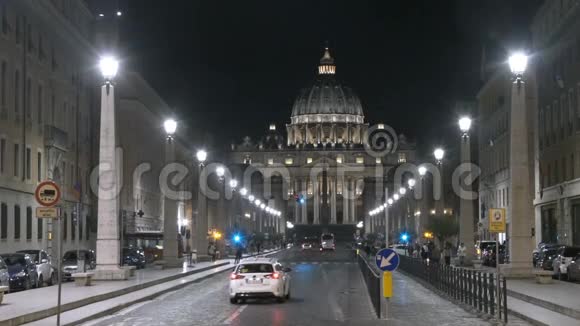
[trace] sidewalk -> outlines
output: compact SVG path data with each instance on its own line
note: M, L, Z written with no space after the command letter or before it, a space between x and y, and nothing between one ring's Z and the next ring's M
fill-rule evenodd
M136 276L128 280L122 281L95 281L93 286L87 287L78 287L72 282L62 283L62 311L68 311L112 299L146 289L155 289L144 294L151 296L168 288L165 283L170 282L184 283L183 278L194 275L191 281L231 269L233 260L229 259L224 259L213 262L201 262L190 268L184 263L184 267L161 270L150 268L136 271ZM12 293L5 296L4 302L0 307L0 325L18 325L50 317L56 314L57 296L58 286L47 287ZM271 250L262 254L273 253L277 251Z

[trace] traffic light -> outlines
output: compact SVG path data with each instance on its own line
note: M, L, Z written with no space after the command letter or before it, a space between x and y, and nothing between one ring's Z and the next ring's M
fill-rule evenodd
M409 236L407 233L402 233L400 236L401 241L406 242L408 242L410 237Z

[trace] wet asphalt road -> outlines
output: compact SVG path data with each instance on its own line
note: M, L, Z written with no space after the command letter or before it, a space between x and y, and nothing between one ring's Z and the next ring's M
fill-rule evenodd
M283 265L292 268L291 299L284 303L277 303L272 300L249 301L244 304L230 304L228 294L228 273L222 273L200 283L186 286L182 289L164 295L153 300L138 304L112 315L86 324L99 326L112 325L118 326L157 325L237 325L241 326L286 325L386 325L381 321L377 320L372 309L361 274L351 251L345 248L339 248L334 252L302 251L297 248L293 248L275 255Z

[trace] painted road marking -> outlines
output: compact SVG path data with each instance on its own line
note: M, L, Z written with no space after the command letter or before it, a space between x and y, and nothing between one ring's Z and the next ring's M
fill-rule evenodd
M226 324L231 324L245 309L249 306L247 305L242 305L232 313L232 315L225 320L224 321L223 323Z

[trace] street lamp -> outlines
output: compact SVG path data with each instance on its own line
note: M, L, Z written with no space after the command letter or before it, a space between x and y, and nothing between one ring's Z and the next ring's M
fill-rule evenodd
M436 148L433 153L434 156L438 164L441 164L442 161L444 156L444 150L441 148Z
M425 166L419 166L418 170L419 174L421 177L422 178L426 175L427 169Z
M196 153L196 157L199 163L203 165L207 158L208 153L204 150L198 150Z
M167 119L164 123L164 128L167 135L168 139L172 139L174 134L175 134L177 127L177 123L175 120L171 119Z
M115 58L111 56L105 56L100 59L99 63L99 67L104 78L106 83L110 83L111 80L114 79L118 71L119 65L119 61Z
M261 204L261 200L257 199L254 201L254 204L259 207Z
M406 188L402 187L399 189L399 193L402 195L400 196L404 196L406 193Z
M216 174L221 180L224 176L225 174L225 168L221 165L216 168Z
M391 198L390 197L387 201L387 202L389 206L393 204L394 202L395 201Z
M393 200L396 201L398 201L400 197L398 193L397 195L396 192L393 196Z
M465 116L465 117L460 118L458 122L460 130L462 131L463 135L463 136L467 136L472 123L472 121L469 117Z
M232 190L235 190L237 188L238 182L236 179L232 179L229 181L229 185Z
M245 196L247 193L247 189L245 188L241 188L240 190L240 194L243 196Z
M527 67L528 59L527 55L521 52L517 52L510 56L508 60L511 72L513 73L516 78L516 80L521 80L522 76L525 71Z
M251 202L253 202L255 198L256 197L250 194L248 197L248 200Z
M413 189L416 183L416 180L413 178L410 179L409 178L407 182L410 189Z

